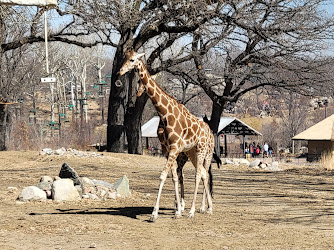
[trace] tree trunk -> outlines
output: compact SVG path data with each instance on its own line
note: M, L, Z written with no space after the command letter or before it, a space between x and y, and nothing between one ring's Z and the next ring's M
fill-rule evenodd
M143 94L141 97L137 98L134 106L128 108L125 117L124 125L125 125L127 139L128 145L128 153L133 154L142 154L143 152L142 142L141 127L141 123L143 111L148 98L147 94Z
M220 146L218 132L219 132L218 129L221 115L222 115L224 105L220 105L217 103L213 102L212 112L211 113L211 117L209 121L209 125L213 133L215 140L215 152L219 157L220 155Z
M1 105L0 103L0 151L2 151L6 150L6 126L6 105Z
M126 140L125 135L124 119L126 104L126 98L128 90L128 74L121 77L119 76L118 72L122 64L123 56L123 49L119 47L116 51L113 64L113 69L111 77L111 86L109 99L108 112L108 118L107 125L108 123L107 132L107 151L116 152L120 153L125 151L126 147L125 144Z
M124 152L125 148L125 139L126 141L125 134L124 120L125 108L125 98L127 90L125 77L122 77L122 82L116 83L121 85L116 87L114 80L112 83L109 100L108 116L107 139L107 151L116 152L121 153L119 152Z
M112 74L112 83L109 101L108 116L107 143L107 150L114 152L124 152L126 149L126 143L127 141L128 153L133 154L142 154L143 148L142 148L141 125L142 114L146 103L149 97L145 94L140 97L136 98L136 87L139 79L135 72L127 74L121 77L117 74L118 70ZM121 62L115 62L114 67L119 68L115 65L121 65ZM117 58L122 58L122 55L114 57Z

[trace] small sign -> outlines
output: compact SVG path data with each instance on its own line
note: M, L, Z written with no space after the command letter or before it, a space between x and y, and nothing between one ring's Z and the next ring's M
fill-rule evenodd
M41 78L41 83L55 83L56 82L56 78L52 77L48 77L50 78Z

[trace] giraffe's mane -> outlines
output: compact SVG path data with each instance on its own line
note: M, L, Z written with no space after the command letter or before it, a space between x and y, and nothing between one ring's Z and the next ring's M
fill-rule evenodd
M162 92L173 100L177 102L179 104L184 105L182 104L175 98L166 92L166 90L158 83L156 81L152 76L148 70L145 64L141 58L140 60L141 62L143 67L145 68L146 72L148 72L149 75L151 79L155 82Z

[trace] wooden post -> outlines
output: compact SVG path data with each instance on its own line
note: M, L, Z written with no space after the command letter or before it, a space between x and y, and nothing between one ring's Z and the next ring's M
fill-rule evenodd
M245 134L243 134L243 153L245 159L246 157L246 155L245 148L246 150L245 145Z
M224 141L225 153L225 157L229 156L228 155L227 150L227 136L228 135L224 134Z

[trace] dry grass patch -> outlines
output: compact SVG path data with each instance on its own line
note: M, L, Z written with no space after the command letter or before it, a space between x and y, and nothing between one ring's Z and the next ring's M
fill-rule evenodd
M322 154L320 159L319 162L319 166L324 169L329 170L334 170L334 156L333 152L326 152Z

